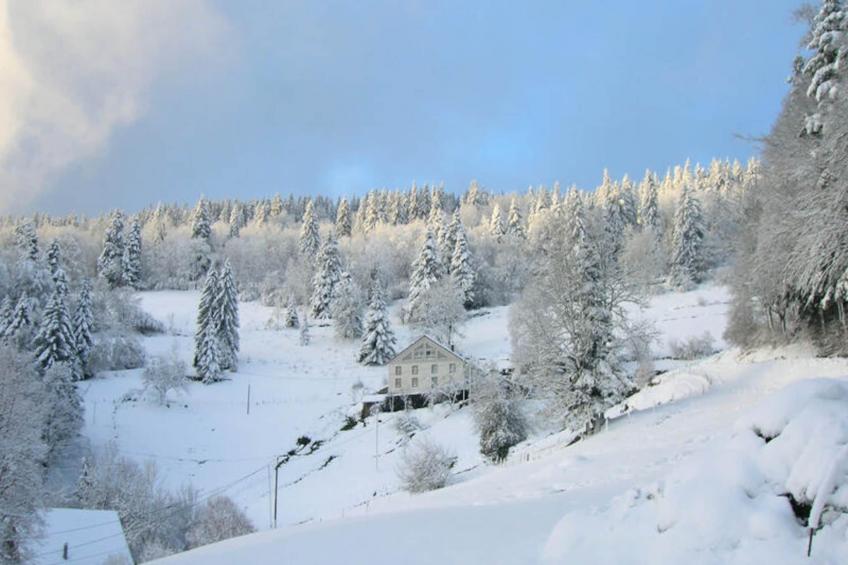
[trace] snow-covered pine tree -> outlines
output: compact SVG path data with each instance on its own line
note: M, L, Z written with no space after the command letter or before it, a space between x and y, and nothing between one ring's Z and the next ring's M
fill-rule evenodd
M16 304L9 322L6 326L3 331L2 337L8 340L16 337L19 333L27 328L32 324L31 311L31 302L26 293L22 293Z
M65 296L63 292L57 289L53 293L44 311L40 327L33 344L35 357L40 367L45 370L50 368L54 363L70 361L74 358L75 346L70 317L65 300Z
M450 267L450 273L454 282L462 293L463 299L463 304L466 309L474 305L475 297L474 289L476 278L476 274L463 225L460 222L456 227L454 248L452 253Z
M119 209L113 213L111 222L105 233L104 243L102 251L97 262L97 267L99 276L106 280L110 287L114 288L122 285L124 242L124 215Z
M459 208L457 208L451 217L451 221L442 231L438 241L440 254L447 272L451 271L451 264L453 252L456 245L457 234L459 230L463 229Z
M240 236L240 231L244 224L244 209L240 203L236 202L231 211L229 219L229 234L230 238L236 238Z
M526 233L521 214L517 201L517 199L513 198L510 205L506 230L506 234L522 239L526 237Z
M378 194L373 190L369 191L364 201L365 205L365 212L360 226L363 234L368 235L375 229L380 220L379 199Z
M307 202L303 217L299 242L299 248L302 255L308 258L313 257L318 251L321 244L318 222L315 216L313 200L309 199Z
M200 358L204 340L209 328L212 327L212 333L216 334L218 327L218 318L217 299L219 291L219 285L218 274L215 269L209 269L204 285L198 307L195 338L195 353L192 365L200 371Z
M136 217L132 223L126 239L122 261L123 277L122 275L123 284L134 289L139 289L141 281L141 264L142 240L141 225Z
M344 339L352 339L359 338L362 334L362 299L360 290L348 272L342 272L336 285L331 305L331 312L337 337Z
M313 291L310 302L312 316L317 319L325 319L331 316L330 310L336 286L340 278L342 268L336 240L332 231L320 248L316 261L318 268L313 278Z
M270 203L270 213L272 217L279 217L283 213L284 209L283 200L278 192L272 199Z
M220 364L222 355L220 348L219 336L213 324L208 324L200 336L199 346L196 352L196 366L198 378L205 384L209 384L221 380L222 369Z
M288 328L299 328L300 324L297 309L296 301L294 295L289 295L285 315L284 325Z
M418 219L418 211L420 207L418 188L413 181L407 200L407 217L410 222Z
M352 232L352 223L350 205L346 198L342 198L338 206L335 224L335 230L339 237L350 237Z
M803 68L803 73L811 79L806 94L820 103L833 98L836 94L840 63L841 59L846 55L846 41L845 34L848 23L848 15L842 4L841 0L823 0L820 10L813 20L810 40L807 48L814 52Z
M506 232L505 225L501 208L499 204L495 202L489 224L489 233L496 238L499 242Z
M612 184L605 193L605 200L603 204L605 233L604 242L604 251L612 254L616 259L620 256L624 243L625 229L627 225L620 184Z
M201 197L197 203L192 215L191 230L191 238L198 239L209 242L211 238L211 223L209 215L208 204L205 197Z
M681 195L675 215L670 267L669 281L674 287L684 289L689 288L694 284L700 283L703 279L705 268L703 247L705 231L704 221L699 201L694 195L689 187L685 186Z
M229 259L224 262L219 278L219 287L216 302L218 336L221 356L219 365L222 370L237 371L238 363L238 353L240 349L239 330L239 316L238 293Z
M74 341L74 347L83 376L91 376L86 373L88 360L93 346L93 339L92 335L93 321L91 288L91 284L89 280L85 279L82 284L76 308L73 319Z
M387 215L388 222L392 225L400 225L408 223L406 204L402 193L395 191L391 193Z
M256 206L254 217L254 223L258 226L263 226L267 224L271 216L271 208L270 203L266 200L261 200Z
M417 320L421 314L418 310L422 306L421 301L423 294L444 275L442 265L438 258L435 240L432 232L427 230L422 248L412 267L413 271L410 277L410 289L405 310L405 318L408 322Z
M20 253L22 257L34 261L38 261L39 253L38 239L35 226L32 222L26 221L15 227L15 241Z
M55 239L51 241L46 252L46 261L51 277L55 280L56 274L61 268L61 249L58 240Z
M309 346L311 338L308 314L304 310L303 317L303 321L300 328L299 337L299 344L302 346Z
M5 330L9 325L11 323L14 311L14 303L10 294L6 294L0 304L0 337L4 334Z
M650 171L646 171L645 176L640 184L640 197L637 217L639 226L644 230L650 230L659 238L662 234L658 198L658 186L655 175Z
M44 435L49 451L49 456L54 459L56 454L77 436L83 424L83 414L82 401L73 381L78 379L77 370L74 362L57 362L44 371L43 380L46 396L44 402L48 413L45 424Z
M627 227L632 227L638 225L638 209L634 185L627 174L622 179L620 187L620 193L622 212Z
M390 326L389 317L381 283L375 276L372 288L369 306L366 316L362 341L358 357L358 362L367 365L384 365L394 357L396 353L395 348L396 340Z
M492 370L473 383L472 404L475 425L480 435L480 452L490 460L497 463L506 459L510 448L527 439L528 426L525 417L517 400L511 392L498 371Z

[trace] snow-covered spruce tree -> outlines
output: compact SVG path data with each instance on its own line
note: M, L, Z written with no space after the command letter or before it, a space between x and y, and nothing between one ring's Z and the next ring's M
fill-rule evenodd
M37 261L39 256L39 250L38 239L35 226L32 222L27 221L18 225L15 229L15 243L22 257L33 261Z
M239 330L239 315L238 292L229 259L226 259L222 268L219 279L219 287L215 305L218 333L221 355L219 364L221 369L235 371L238 366L238 353L240 349Z
M662 235L661 222L658 199L658 186L654 174L650 171L646 171L645 176L640 184L639 191L640 196L637 217L638 225L644 230L651 230L659 239Z
M501 208L499 204L495 203L489 223L489 232L496 240L500 241L500 240L506 232L505 225Z
M13 301L11 295L7 294L0 303L0 337L2 337L6 328L11 324L15 306Z
M355 339L362 336L362 300L361 291L348 272L343 272L340 276L334 291L334 295L331 305L331 312L334 323L336 336L345 339Z
M313 201L311 199L307 201L303 217L299 242L299 249L302 255L308 258L313 257L318 251L321 244L318 222L315 216Z
M18 300L14 309L10 320L3 331L2 337L7 340L13 339L18 335L26 330L32 324L31 309L31 302L26 293L22 293Z
M618 358L626 316L622 307L627 296L626 287L620 273L606 264L598 248L605 230L602 222L590 222L580 199L576 197L565 209L563 236L559 246L553 247L549 259L525 289L520 300L511 310L510 331L516 360L529 384L547 399L551 414L560 419L565 427L581 434L591 430L606 409L622 399L632 386L619 367Z
M44 435L49 451L49 456L54 457L63 448L76 438L83 425L83 413L82 402L76 387L72 382L76 379L77 369L72 362L56 362L44 372L43 381L47 395L46 402L48 409L46 427Z
M61 266L61 249L58 240L55 239L51 241L46 252L46 261L51 277L55 280L56 275Z
M126 239L122 261L123 277L123 284L134 289L139 289L141 281L141 265L142 239L141 226L137 218L133 220Z
M309 346L311 339L309 321L308 315L305 311L303 317L303 321L300 328L299 337L299 344L302 346Z
M421 300L423 294L442 277L444 273L438 257L435 240L432 232L428 230L425 236L424 243L418 256L412 266L412 272L410 278L410 288L405 309L404 317L406 321L414 321L423 316Z
M342 268L336 240L333 233L330 233L322 245L316 260L317 270L313 278L313 290L310 303L312 317L319 319L328 319L331 315L331 307L334 296L335 288L340 279Z
M284 209L284 205L281 197L279 193L275 194L270 203L270 215L273 217L279 217L283 213Z
M367 365L384 365L394 357L396 353L395 348L396 340L390 326L388 311L385 301L382 285L376 276L372 287L369 307L366 315L363 335L357 362Z
M195 352L192 365L195 369L200 370L200 357L204 339L210 327L213 333L217 334L219 309L217 307L217 302L219 291L219 287L218 274L215 269L210 269L207 276L202 292L198 308L195 337Z
M211 238L211 221L210 219L207 200L202 196L197 203L193 212L191 222L191 238L198 239L209 242Z
M622 214L627 227L632 227L638 225L638 209L634 185L629 176L625 175L621 183L619 192L621 201Z
M103 248L97 262L97 268L99 276L106 280L111 287L114 288L122 285L124 244L124 217L122 212L118 210L113 213L110 225L107 229L105 235Z
M396 191L392 193L390 198L389 207L387 211L387 220L392 225L402 225L408 223L407 210L406 203L401 192Z
M476 278L476 273L468 245L467 238L464 228L460 222L456 228L455 241L450 264L450 274L454 283L461 292L463 300L463 304L466 309L472 307L475 302L475 295L474 290Z
M214 325L210 324L203 331L200 336L199 344L196 354L196 367L197 377L205 384L209 384L221 380L222 371L221 364L222 354L219 339L219 335Z
M296 301L294 295L289 294L287 303L284 324L286 328L299 328L300 324L297 309Z
M52 295L43 313L40 327L33 344L35 358L42 369L46 370L58 362L65 362L74 360L75 354L75 342L64 294L59 290L55 290Z
M348 200L342 197L338 207L335 224L335 230L339 237L350 237L352 232L352 222L350 206Z
M241 229L244 225L244 211L242 205L237 202L232 208L229 219L229 238L236 238L240 236Z
M506 230L506 234L522 239L526 237L526 233L517 199L513 198L510 205Z
M459 208L457 208L454 212L448 225L442 231L438 240L439 250L447 273L451 271L451 263L454 250L456 243L457 234L459 230L463 229Z
M66 273L61 266L61 251L57 242L55 246L51 246L54 256L55 267L51 267L51 276L53 284L53 288L63 295L63 297L67 297L69 291L69 287Z
M82 376L86 377L90 376L87 364L93 345L92 329L93 325L92 300L91 293L91 282L87 279L83 281L73 319L74 341L74 347L82 372Z
M360 223L360 228L363 234L368 235L375 229L380 220L380 206L378 194L372 190L367 195L363 202L365 210L362 220Z
M520 404L498 371L490 370L473 381L471 396L474 422L480 437L480 452L490 460L497 463L506 459L510 448L526 439L528 426Z
M686 289L703 281L705 266L703 252L703 243L705 231L704 221L699 202L689 187L685 187L679 201L674 220L674 229L670 262L669 282L677 288Z
M820 109L837 95L840 75L840 64L848 52L848 42L845 35L848 30L848 15L840 0L823 0L820 10L813 20L809 43L806 47L814 53L803 67L802 73L809 78L809 84L806 94L817 101ZM817 125L808 133L820 133L822 124L820 117L813 120Z

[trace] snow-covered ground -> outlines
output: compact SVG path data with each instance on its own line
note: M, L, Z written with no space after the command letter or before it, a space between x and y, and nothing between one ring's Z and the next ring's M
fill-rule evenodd
M801 347L743 357L731 350L699 362L668 364L675 367L656 385L617 409L618 416L602 433L567 447L567 437L539 432L515 449L507 463L494 467L482 462L468 411L442 406L414 411L422 427L411 441L429 436L458 455L452 486L432 493L410 495L399 490L395 472L404 443L411 440L393 425L400 414L383 414L377 426L373 417L349 430L339 431L353 404L351 385L359 380L372 392L384 383L385 369L359 367L354 361L357 344L338 342L329 327L312 327L313 342L305 348L297 345L297 331L264 329L271 310L254 304L242 304L242 363L230 381L210 386L191 384L189 394L166 408L144 401L119 401L127 392L140 387L139 371L117 373L93 380L84 390L87 412L86 434L95 446L113 440L121 452L133 458L155 460L173 487L188 479L205 493L222 489L242 506L260 529L270 526L272 466L276 456L293 449L300 435L324 442L312 451L308 447L280 468L279 528L173 557L175 563L289 562L312 563L358 562L461 563L605 562L656 563L666 538L651 539L651 554L625 548L634 541L627 524L636 517L644 530L654 517L643 499L677 472L734 442L734 422L769 394L795 382L813 377L846 378L848 366L843 360L815 359ZM695 291L658 296L638 316L652 320L660 333L656 356L667 356L669 340L711 333L721 349L727 297L721 287L706 287ZM186 361L190 360L196 292L142 293L142 304L176 334L145 339L145 346L153 353L167 351L174 340ZM473 358L509 363L508 308L492 308L466 322L457 348ZM685 523L678 530L674 562L722 563L742 554L739 538L716 536L716 547L700 544L697 530L723 518L715 512L705 517L706 524ZM798 551L775 563L798 563L806 548L801 527L763 528L765 539L776 532L796 537L780 542ZM814 545L814 563L836 544ZM401 347L413 337L395 320ZM624 551L600 553L599 547L620 544ZM248 385L252 401L247 415Z

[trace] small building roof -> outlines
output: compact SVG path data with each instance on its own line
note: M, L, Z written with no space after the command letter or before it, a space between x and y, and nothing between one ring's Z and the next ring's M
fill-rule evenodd
M112 557L118 564L122 558L128 565L134 564L117 512L109 510L91 510L64 508L54 508L44 511L44 536L32 545L33 564L44 565L63 561L64 545L68 545L68 562L77 565L100 565Z
M398 360L408 351L425 339L448 354L463 362L467 362L467 360L460 354L446 347L428 335L424 334L415 339L405 348L397 353L394 357L387 365L391 365Z

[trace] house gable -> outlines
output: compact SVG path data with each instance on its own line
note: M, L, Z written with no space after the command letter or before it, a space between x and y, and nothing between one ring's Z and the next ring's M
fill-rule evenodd
M453 361L464 364L465 360L458 355L443 346L431 338L425 335L420 337L414 341L406 348L399 353L389 364L390 365L419 362L434 361Z

